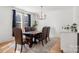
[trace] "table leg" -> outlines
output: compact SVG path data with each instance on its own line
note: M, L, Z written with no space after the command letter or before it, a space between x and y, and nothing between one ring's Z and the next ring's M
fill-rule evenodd
M34 42L33 43L37 44L36 38L34 38Z
M33 36L30 41L30 43L29 47L31 48L33 44Z

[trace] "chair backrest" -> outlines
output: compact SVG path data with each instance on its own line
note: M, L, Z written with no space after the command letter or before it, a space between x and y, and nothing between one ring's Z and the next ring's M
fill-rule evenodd
M50 31L50 27L47 27L47 37L49 37Z
M42 32L42 38L45 39L47 38L47 27L43 27Z
M31 31L31 27L25 27L25 32Z
M35 31L36 29L33 27L31 27L31 31Z
M31 31L35 31L35 28L31 27L25 27L25 32Z
M15 38L15 43L18 44L22 44L23 42L22 32L21 28L14 28L13 31Z

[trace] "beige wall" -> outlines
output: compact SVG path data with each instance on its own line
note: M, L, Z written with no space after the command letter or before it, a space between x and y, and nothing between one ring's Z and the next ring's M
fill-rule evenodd
M0 9L0 42L3 41L8 40L6 39L11 39L12 37L12 12L11 7L6 6L8 7L5 6L1 6Z

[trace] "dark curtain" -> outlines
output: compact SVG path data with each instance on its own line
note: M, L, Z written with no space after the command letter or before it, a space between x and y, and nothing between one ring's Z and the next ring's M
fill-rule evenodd
M13 29L16 25L16 10L13 10L13 18L12 27Z
M32 15L28 14L28 26L31 27L31 16Z
M11 10L13 11L13 15L12 26L12 36L14 36L13 32L13 28L16 27L16 10Z

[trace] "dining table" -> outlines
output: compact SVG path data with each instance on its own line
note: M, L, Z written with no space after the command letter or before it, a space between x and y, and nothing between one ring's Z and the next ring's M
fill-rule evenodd
M37 34L38 35L42 32L40 31L26 31L28 32L23 32L23 35L28 36L31 38L31 45L30 43L29 47L32 47L32 45L37 43L35 38Z

